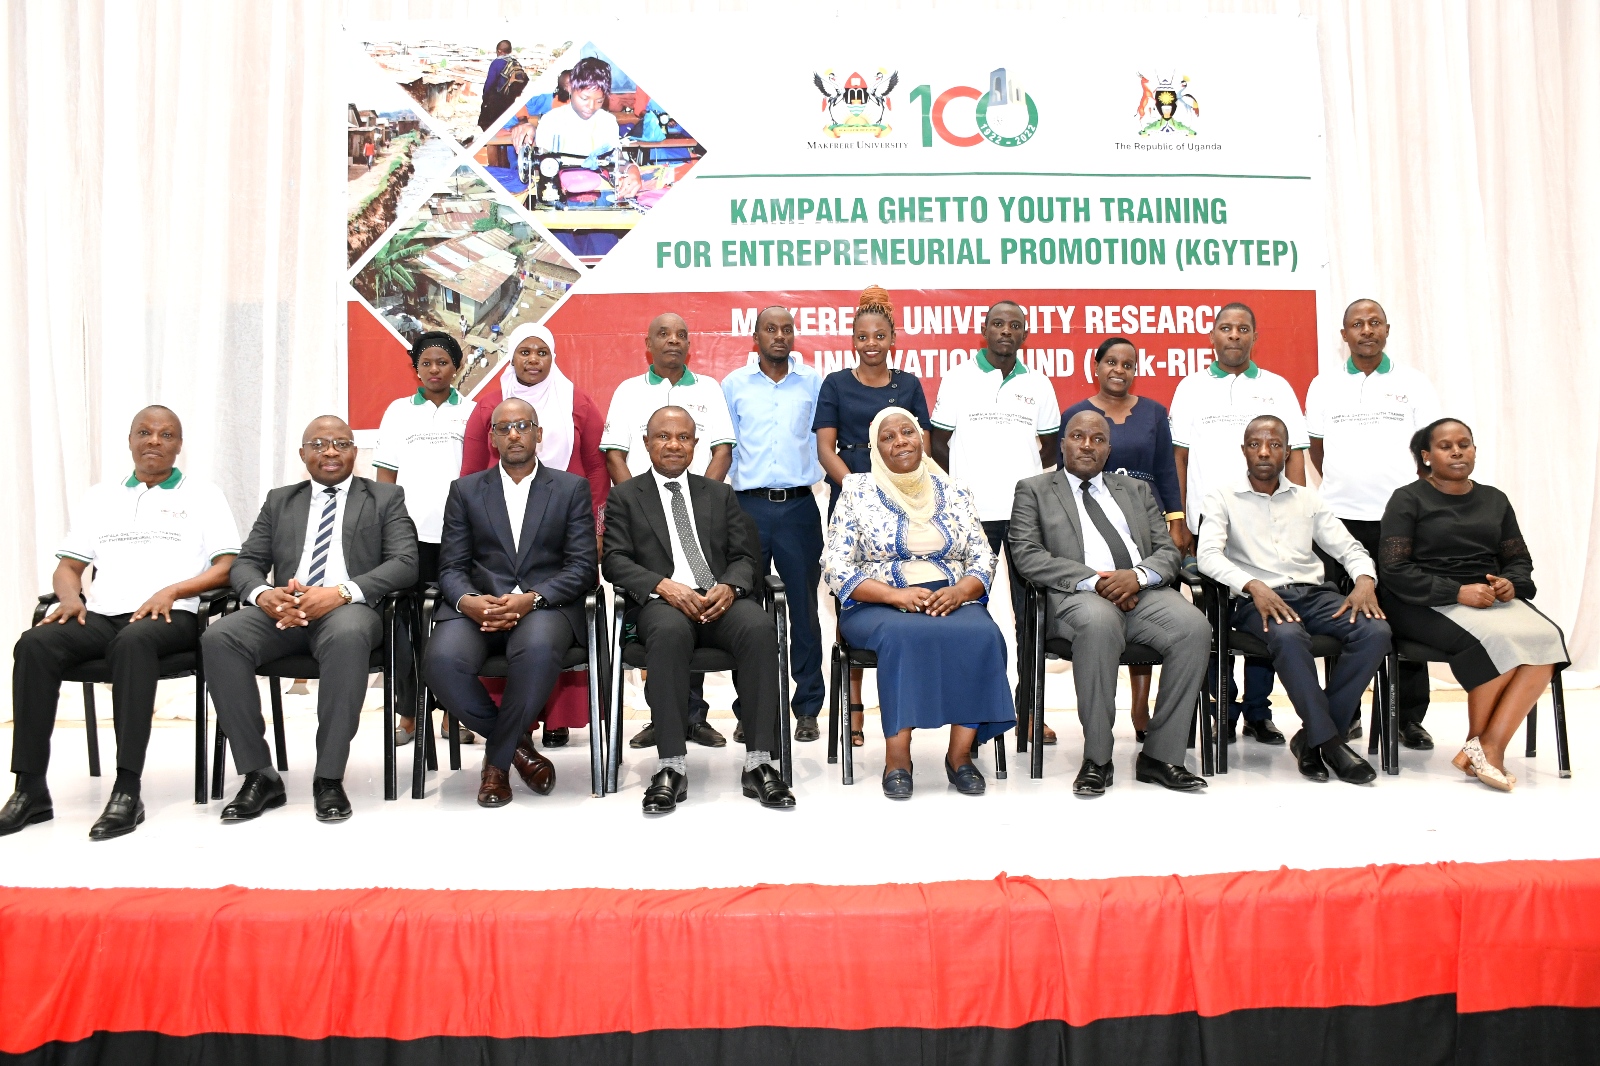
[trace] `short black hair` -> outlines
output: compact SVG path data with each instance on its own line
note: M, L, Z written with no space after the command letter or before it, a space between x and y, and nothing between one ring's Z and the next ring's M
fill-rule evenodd
M155 411L165 412L177 426L180 439L183 433L181 420L175 411L163 404L150 404L140 409L133 417L130 423L130 433L141 417L148 412Z
M502 55L509 54L513 49L512 42L506 38L497 43L496 48L496 55Z
M574 93L586 88L597 88L609 94L612 82L612 73L610 65L606 61L593 57L587 57L579 60L572 70L569 85L569 92Z
M698 433L698 425L695 421L692 414L683 407L675 405L665 405L651 414L647 420L645 431L647 436L656 418L665 413L669 412L681 415L689 420L696 433Z
M1289 433L1286 423L1278 416L1271 414L1262 414L1252 418L1245 428L1244 440L1248 440L1250 429L1256 422L1269 421L1276 424L1286 448L1289 444Z
M1128 345L1137 351L1137 347L1130 339L1120 336L1113 336L1105 340L1096 351L1093 361L1097 364L1104 359L1112 348L1118 345Z
M1110 431L1110 422L1104 413L1094 408L1091 406L1075 412L1066 422L1062 427L1063 431L1070 427L1071 423L1080 417L1086 415L1091 415L1099 419L1106 427L1108 435Z
M1007 298L995 301L990 305L989 310L991 312L996 308L1002 306L1012 306L1022 313L1023 318L1026 319L1026 309L1018 302L1012 299ZM984 317L986 322L988 317L987 312Z
M792 316L792 312L785 306L781 304L774 304L761 309L758 313L755 319L755 325L752 332L759 332L759 324L768 311L778 310L783 312Z
M1453 423L1463 426L1470 435L1474 435L1470 426L1458 418L1445 417L1436 420L1416 431L1411 438L1409 445L1419 476L1425 475L1430 467L1424 460L1425 455L1431 450L1432 438L1435 430L1442 425Z
M1243 311L1249 315L1253 330L1257 328L1257 323L1255 314L1252 308L1248 305L1242 302L1234 301L1226 304L1220 308L1215 319L1213 320L1214 324L1222 315L1231 310L1239 310Z
M562 103L566 103L570 101L570 79L572 75L572 68L565 68L558 74L556 90L554 94L555 98ZM562 79L567 79L568 84L565 88L561 86Z
M430 348L441 348L446 352L455 367L459 369L463 362L463 351L458 341L448 333L440 331L429 331L421 334L415 342L409 352L410 361L415 369L423 352Z
M1387 316L1386 311L1379 302L1374 299L1364 297L1352 301L1346 308L1341 319L1341 327L1348 323L1350 314L1352 309L1359 304L1364 303L1372 303L1383 315L1386 322Z

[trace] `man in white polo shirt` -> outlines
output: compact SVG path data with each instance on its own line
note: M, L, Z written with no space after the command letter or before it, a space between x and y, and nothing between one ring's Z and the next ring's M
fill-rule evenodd
M697 448L688 471L718 481L725 480L731 467L736 438L722 385L709 376L698 376L688 369L691 341L686 321L678 314L664 313L651 320L644 340L649 366L644 375L622 381L612 396L600 445L614 486L651 469L651 460L644 444L646 427L651 416L662 407L675 406L685 409L695 421L697 438L710 446ZM725 746L726 740L707 720L709 708L703 697L703 675L697 673L692 679L689 714L689 738L708 748ZM655 745L654 726L647 725L629 741L633 749Z
M1216 361L1179 382L1169 412L1176 465L1188 528L1198 535L1201 505L1212 489L1236 484L1244 468L1239 449L1245 427L1257 416L1274 415L1287 426L1290 450L1283 477L1297 485L1305 485L1305 450L1310 446L1303 415L1293 388L1284 378L1257 365L1251 357L1258 335L1254 311L1238 302L1226 304L1218 314L1210 337ZM1269 662L1250 659L1246 660L1243 706L1233 705L1225 732L1229 741L1235 739L1235 720L1243 713L1245 734L1262 744L1283 745L1286 739L1272 721L1270 699L1274 675Z
M1413 433L1441 416L1435 387L1418 371L1395 364L1385 350L1391 327L1381 306L1372 299L1360 299L1350 304L1344 313L1341 334L1351 355L1337 371L1320 374L1309 387L1306 406L1310 460L1322 476L1321 497L1373 558L1378 558L1380 521L1392 492L1418 477L1408 444ZM1427 664L1402 662L1397 680L1400 742L1413 750L1432 750L1433 740L1421 723L1429 704ZM1334 559L1323 556L1331 577L1344 574Z
M128 438L135 469L128 477L94 485L74 513L72 527L59 548L52 585L59 602L41 624L22 634L14 649L12 766L17 789L0 812L0 836L54 817L46 777L61 678L68 669L88 661L106 659L111 667L118 770L107 807L89 832L93 841L130 834L145 818L139 783L150 734L161 657L196 649L198 595L227 585L230 567L241 548L235 521L222 493L214 485L188 477L173 465L182 447L182 426L174 412L154 405L136 414ZM83 575L90 566L96 568L86 596Z
M934 460L972 490L990 546L997 554L1006 541L1017 482L1041 473L1056 462L1060 412L1053 386L1046 375L1030 370L1020 359L1028 334L1026 313L1016 302L1003 299L989 308L983 320L984 348L944 376L932 414L931 449ZM1019 639L1023 591L1013 571L1007 544L1008 583Z

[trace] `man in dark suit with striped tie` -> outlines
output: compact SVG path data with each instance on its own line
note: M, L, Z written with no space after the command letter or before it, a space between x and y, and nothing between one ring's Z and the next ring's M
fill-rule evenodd
M370 654L383 640L378 605L389 592L411 587L416 580L418 552L415 528L405 509L403 488L352 475L358 451L349 426L335 415L314 419L303 433L301 453L311 480L271 490L229 575L242 609L207 627L201 644L220 729L227 735L238 771L246 776L239 794L222 811L223 822L245 821L286 803L285 787L270 759L255 672L257 665L291 655L311 654L319 663L317 757L313 781L313 800L318 821L344 821L352 812L341 781L366 692Z

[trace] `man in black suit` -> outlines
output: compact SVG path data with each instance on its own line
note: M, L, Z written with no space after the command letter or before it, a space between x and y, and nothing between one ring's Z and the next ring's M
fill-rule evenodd
M668 813L687 798L685 722L690 680L690 659L696 646L718 647L732 654L738 665L734 678L745 724L746 762L742 779L743 793L774 809L792 809L796 801L770 762L776 739L779 683L776 638L772 621L756 602L746 598L753 587L759 546L730 486L688 472L697 440L694 418L681 407L665 406L653 413L643 436L653 469L613 487L607 506L603 567L606 577L630 598L628 615L646 648L647 694L660 762L642 801L645 813Z
M352 812L341 782L366 693L371 651L383 641L378 604L391 592L411 587L416 580L418 553L416 530L405 508L403 488L353 476L358 451L349 426L335 415L313 419L303 434L301 453L311 480L271 490L229 575L243 608L206 628L201 649L221 731L227 735L238 771L246 776L238 795L222 811L223 822L246 821L287 802L283 782L271 763L255 670L258 665L291 655L312 654L319 664L317 758L313 781L314 810L319 821L344 821Z
M554 765L535 749L530 731L558 680L563 655L585 633L584 595L596 585L597 547L588 480L536 461L542 433L534 408L519 398L499 403L490 419L491 440L502 459L498 465L452 482L444 511L440 561L440 597L425 660L425 677L443 706L487 739L478 798L479 806L500 807L510 802L509 770L514 764L523 781L537 794L548 795L555 785ZM510 665L501 704L497 708L477 674L486 657L504 653Z

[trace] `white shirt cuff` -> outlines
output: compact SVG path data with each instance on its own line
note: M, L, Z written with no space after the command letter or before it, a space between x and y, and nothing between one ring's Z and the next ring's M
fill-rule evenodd
M344 584L348 587L351 593L351 603L365 603L365 598L364 593L360 586L356 582L347 580Z
M246 598L246 602L250 605L254 606L260 594L271 589L270 585L260 585L249 593Z

